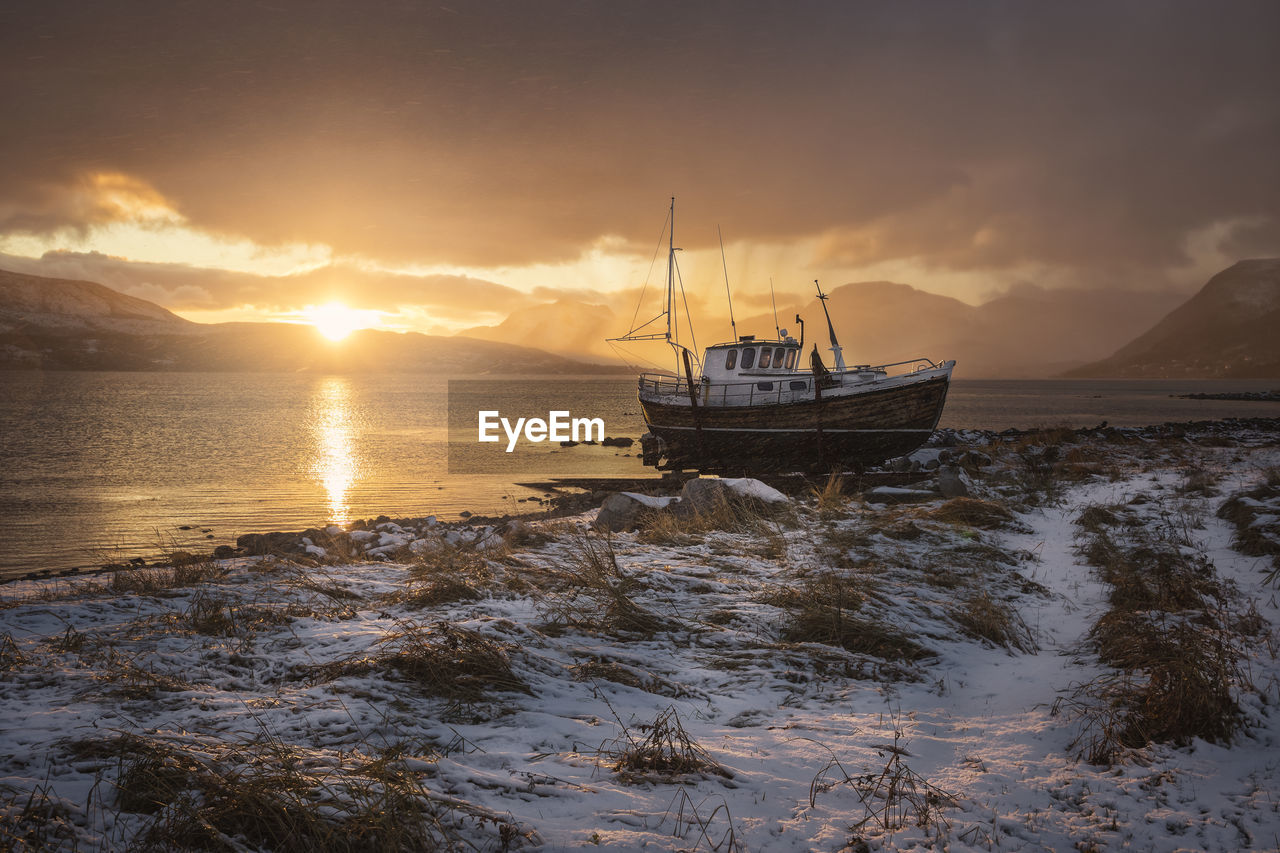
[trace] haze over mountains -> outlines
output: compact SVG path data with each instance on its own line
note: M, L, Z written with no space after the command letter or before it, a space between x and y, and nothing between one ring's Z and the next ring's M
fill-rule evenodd
M366 330L355 332L340 343L327 342L310 326L279 323L198 324L186 320L153 303L123 294L93 282L48 278L0 270L0 368L108 370L237 371L309 371L330 373L423 371L444 374L489 373L575 373L614 370L515 345L463 338Z
M1280 377L1280 259L1243 260L1213 277L1198 294L1180 304L1178 295L1124 290L1050 290L1025 285L977 306L894 282L863 282L839 286L830 291L828 305L848 363L887 363L920 357L957 359L960 378L1113 377ZM634 306L611 306L564 299L521 309L496 326L477 327L453 337L362 331L337 345L324 341L309 326L261 323L198 324L186 320L161 307L92 282L57 279L0 271L0 367L41 367L47 369L194 370L429 371L443 373L550 373L624 371L603 338L626 331ZM804 305L779 307L779 324L798 337L797 310L805 320L806 347L815 342L827 355L826 321L816 298ZM774 335L772 313L738 319L739 334ZM730 337L726 313L712 329L699 320L702 346ZM660 344L646 353L655 360L667 359ZM627 344L630 355L645 355L645 345Z
M1126 377L1143 378L1214 377L1259 378L1280 376L1280 258L1243 260L1212 277L1202 290L1163 318L1154 327L1103 360L1070 371L1070 377Z
M1144 331L1181 300L1168 292L1049 290L1025 286L977 306L898 283L879 281L840 285L829 292L828 306L848 363L888 363L925 356L936 360L956 358L959 377L1047 377L1111 353ZM518 311L499 325L465 330L467 336L543 347L570 357L603 359L617 357L603 339L627 331L635 305L608 306L563 300ZM804 305L779 305L778 324L798 338L801 328L793 321L797 312L805 319L806 341L817 342L828 360L826 321L816 296ZM695 322L700 346L729 339L731 333L726 305L713 323ZM772 337L775 333L773 314L767 313L737 318L737 333ZM625 351L637 360L644 356L664 364L669 360L660 345L625 344Z

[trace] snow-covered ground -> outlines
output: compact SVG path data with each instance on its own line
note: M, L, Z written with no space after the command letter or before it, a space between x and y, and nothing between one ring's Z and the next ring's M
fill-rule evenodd
M604 538L590 530L591 516L532 524L500 547L453 544L389 527L376 535L417 555L413 561L304 566L266 557L71 581L26 581L0 587L0 837L6 845L90 850L200 842L214 849L264 849L262 812L303 801L349 838L364 838L358 817L370 791L407 790L430 806L435 837L458 849L839 851L844 850L1274 850L1280 847L1279 593L1264 582L1272 560L1234 550L1235 526L1216 513L1230 494L1251 488L1280 462L1275 434L1222 446L1175 440L1054 450L1075 473L1050 482L1038 447L985 448L997 464L973 470L971 485L987 514L962 516L944 499L890 505L810 499L734 524L683 521ZM1106 607L1107 588L1078 554L1083 509L1118 505L1151 530L1178 521L1186 548L1207 558L1243 610L1254 605L1264 624L1241 648L1243 678L1234 686L1243 724L1230 743L1150 744L1112 766L1091 766L1071 747L1080 723L1054 706L1078 684L1108 674L1085 638ZM228 805L237 790L254 791L256 807ZM284 792L265 806L255 780Z

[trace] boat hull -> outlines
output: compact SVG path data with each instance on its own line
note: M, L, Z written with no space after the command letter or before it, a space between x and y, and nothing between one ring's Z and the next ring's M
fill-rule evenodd
M650 433L661 440L658 452L646 460L662 470L686 469L714 473L748 473L756 471L828 471L841 467L862 467L912 452L925 442L939 421L949 386L949 370L915 380L798 401L750 406L693 406L670 400L639 398Z

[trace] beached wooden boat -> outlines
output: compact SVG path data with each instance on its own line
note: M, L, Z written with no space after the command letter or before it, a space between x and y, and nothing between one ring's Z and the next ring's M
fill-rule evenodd
M615 341L665 340L679 355L682 375L645 373L639 377L638 396L649 432L642 439L642 461L663 470L696 470L709 473L744 473L770 471L825 471L866 466L913 451L925 442L940 420L955 361L936 362L923 358L892 364L847 367L828 312L827 323L835 365L826 367L815 345L807 360L804 356L803 321L799 341L779 328L777 339L759 340L750 335L708 347L700 360L672 334L676 275L674 240L669 238L668 282L665 308L666 328L664 332L633 330ZM826 313L825 295L817 289Z

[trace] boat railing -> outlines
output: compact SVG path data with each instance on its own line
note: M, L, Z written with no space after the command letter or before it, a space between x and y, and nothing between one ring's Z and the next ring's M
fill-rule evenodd
M773 375L762 375L750 381L723 383L704 382L694 385L699 405L726 406L744 406L789 402L813 398L813 374L792 372ZM858 384L899 375L907 375L938 368L938 364L928 359L920 358L878 366L860 365L848 369L842 373L830 372L824 382L824 389L841 387L848 381ZM688 383L686 379L667 374L644 373L639 378L639 392L661 396L688 397ZM891 373L893 368L907 368Z

